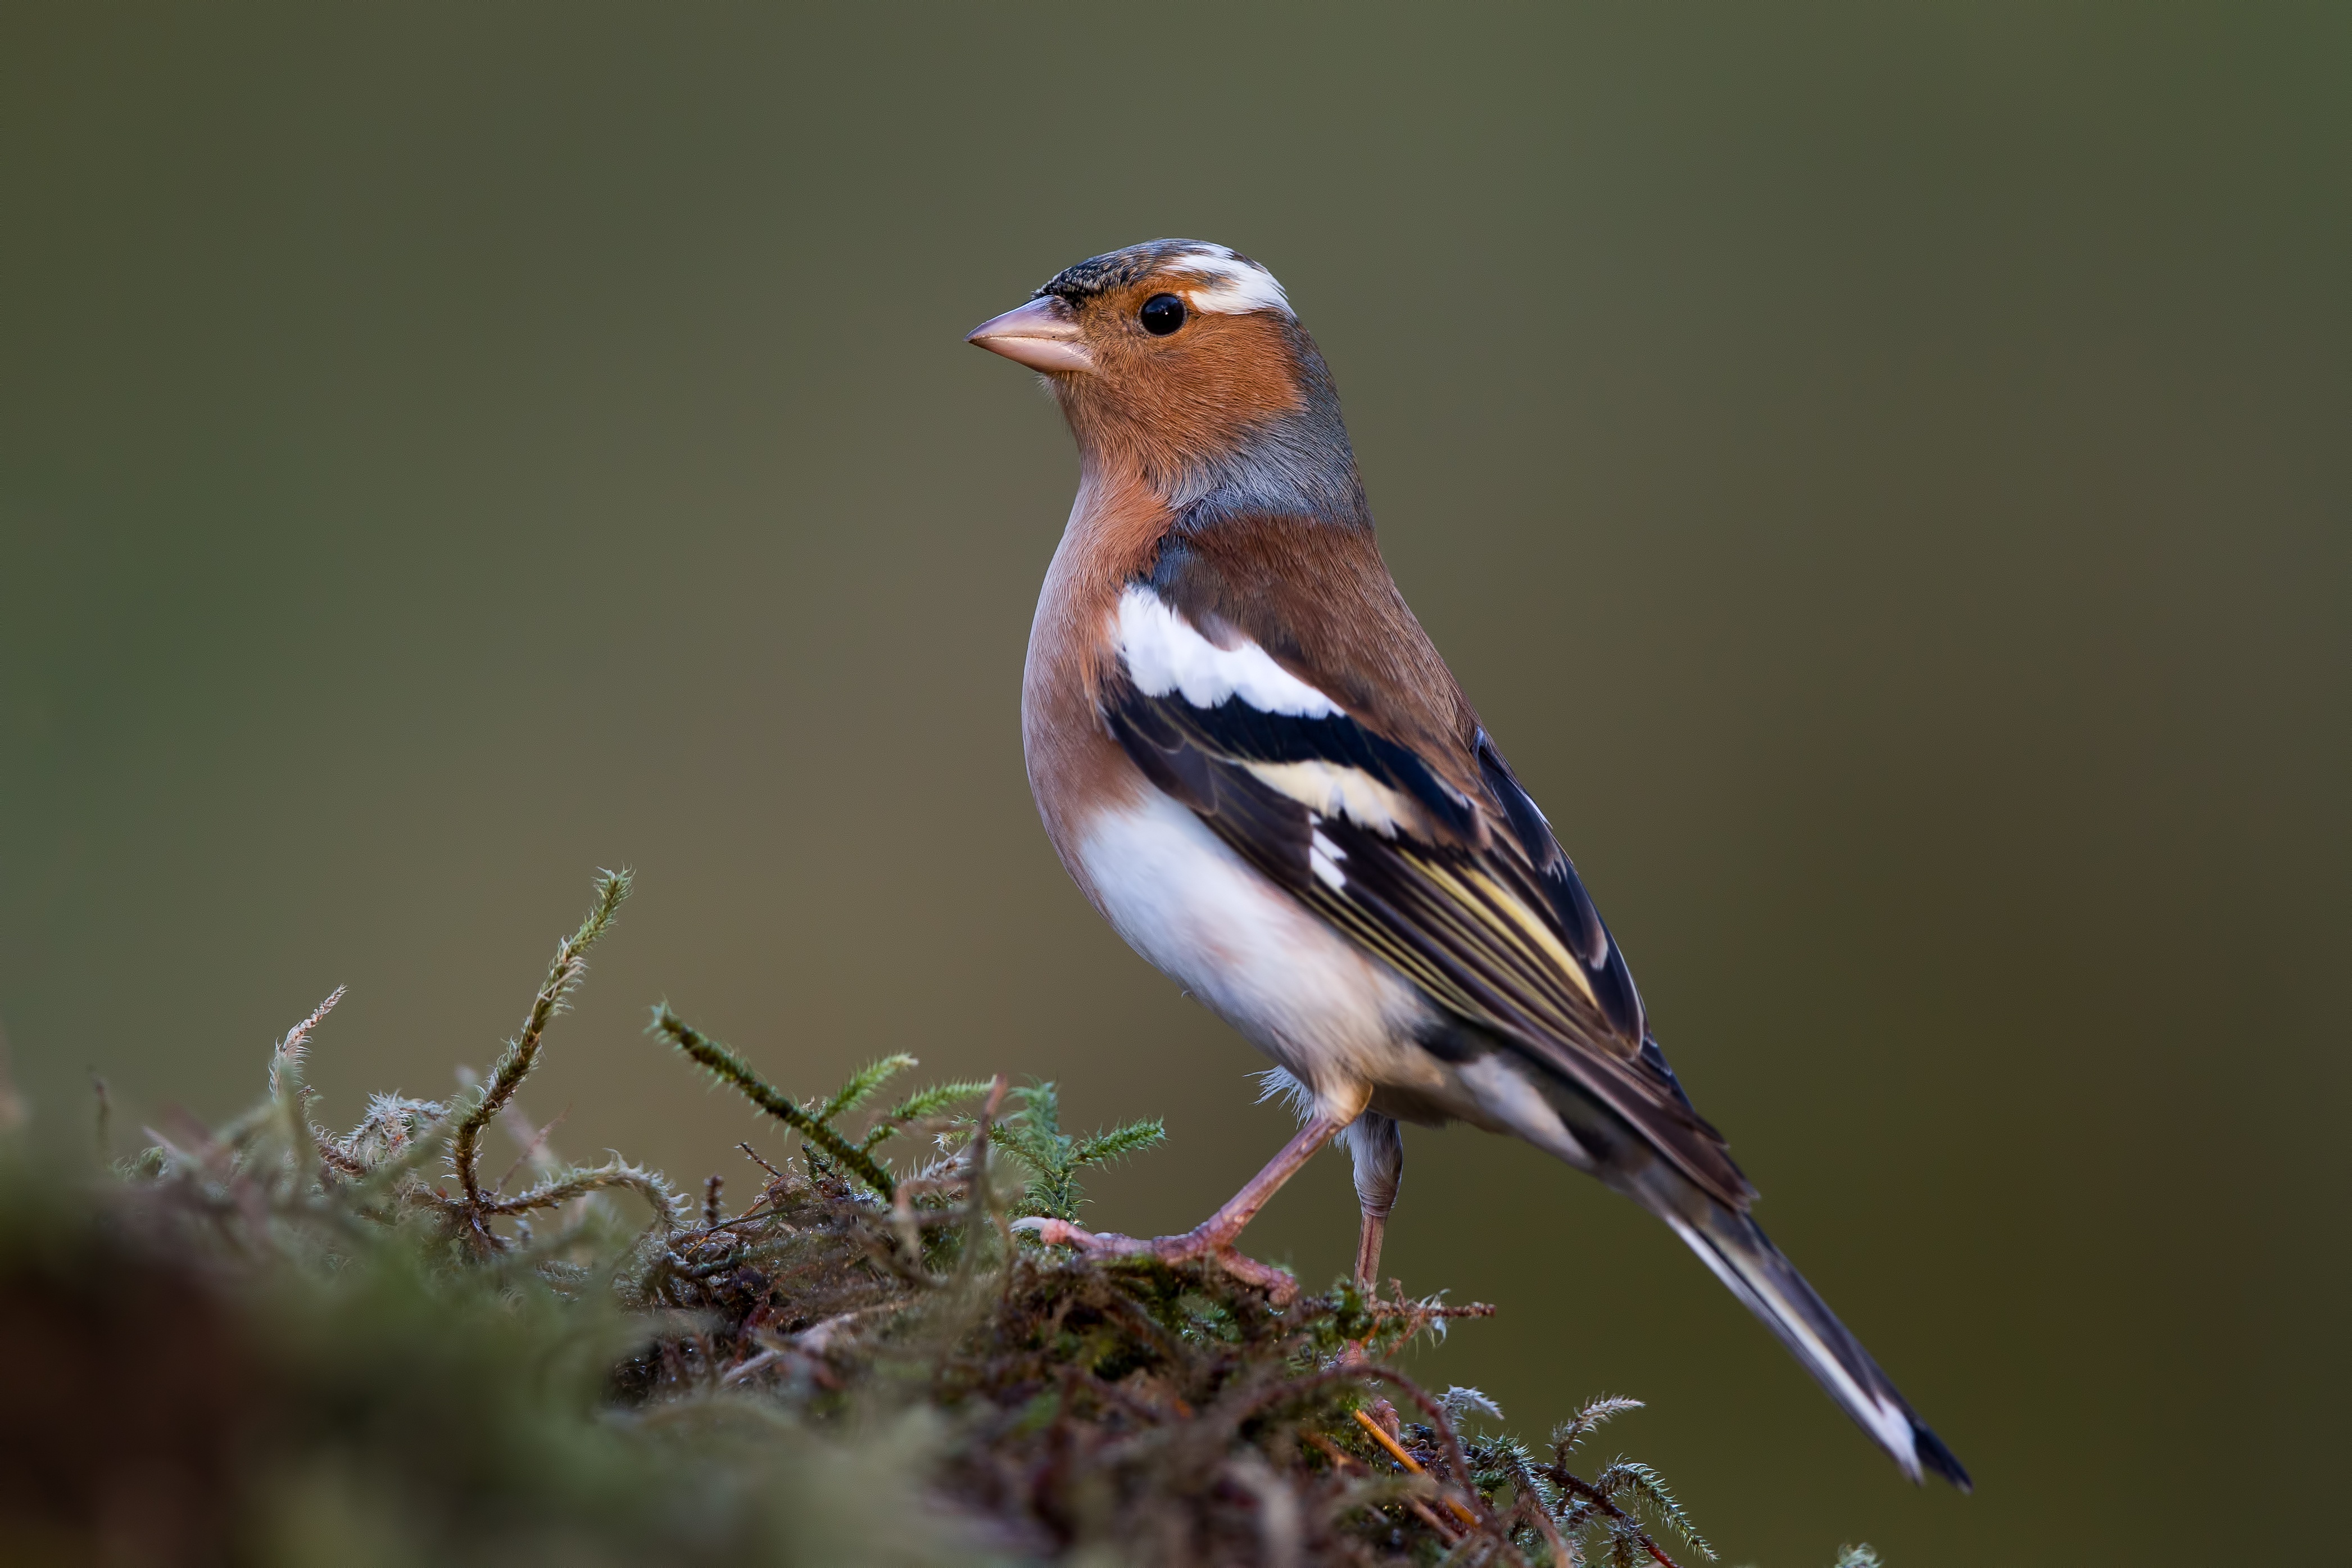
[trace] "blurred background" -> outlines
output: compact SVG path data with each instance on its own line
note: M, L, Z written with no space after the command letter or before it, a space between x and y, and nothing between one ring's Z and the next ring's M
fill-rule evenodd
M1034 817L1015 725L1027 620L1076 479L1068 437L1034 379L959 340L1071 260L1161 234L1223 240L1275 269L1334 366L1393 571L1566 842L1626 948L1673 1060L1767 1195L1759 1215L1977 1474L1978 1496L1912 1490L1664 1228L1531 1151L1464 1131L1413 1136L1388 1261L1410 1288L1500 1303L1417 1370L1487 1389L1530 1437L1585 1394L1633 1393L1652 1407L1607 1436L1662 1468L1728 1559L1799 1568L1866 1538L1896 1567L2315 1554L2346 1443L2344 957L2352 607L2352 14L2338 5L909 10L12 5L0 17L0 1023L42 1139L85 1148L93 1069L115 1085L120 1147L173 1104L217 1118L258 1094L268 1043L341 982L313 1076L344 1124L379 1088L440 1095L513 1030L596 865L634 865L640 885L527 1100L565 1152L750 1176L731 1142L767 1134L640 1032L662 997L803 1092L901 1048L936 1074L1058 1077L1077 1122L1164 1113L1171 1142L1096 1184L1096 1222L1140 1233L1193 1222L1286 1134L1246 1047L1127 952L1066 882ZM1320 1282L1352 1257L1353 1201L1332 1157L1273 1205L1252 1245Z

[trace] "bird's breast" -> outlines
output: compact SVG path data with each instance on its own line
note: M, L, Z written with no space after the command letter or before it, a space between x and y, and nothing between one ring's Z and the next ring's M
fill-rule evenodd
M1099 911L1136 952L1310 1088L1335 1112L1353 1116L1375 1085L1444 1089L1444 1067L1416 1042L1433 1018L1428 1001L1390 966L1347 939L1246 862L1181 803L1141 781L1134 799L1096 810L1079 824L1066 858Z
M1375 1084L1442 1090L1445 1068L1415 1042L1434 1017L1430 1003L1392 968L1349 940L1245 861L1188 807L1151 784L1112 736L1100 710L1104 681L1117 658L1118 603L1129 584L1148 572L1167 526L1165 508L1132 489L1087 476L1041 591L1024 671L1024 757L1040 814L1062 862L1095 907L1139 953L1315 1090L1329 1110L1353 1116Z
M1024 764L1046 831L1065 866L1100 906L1073 848L1083 825L1100 811L1132 805L1147 783L1114 741L1101 717L1100 697L1118 595L1129 577L1140 569L1159 534L1140 508L1105 496L1106 487L1090 478L1083 484L1041 590L1025 658L1022 706Z

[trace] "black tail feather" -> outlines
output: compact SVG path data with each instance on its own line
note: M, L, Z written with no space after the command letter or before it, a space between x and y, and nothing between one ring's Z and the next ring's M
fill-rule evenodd
M1971 1478L1948 1447L1920 1420L1878 1365L1745 1210L1697 1183L1612 1108L1539 1058L1522 1058L1518 1070L1464 1074L1494 1119L1631 1197L1666 1222L1732 1291L1775 1333L1834 1400L1916 1482L1931 1472L1967 1492Z
M1932 1472L1966 1493L1973 1488L1968 1471L1932 1429L1922 1422L1872 1357L1749 1216L1718 1203L1661 1162L1654 1162L1631 1182L1619 1184L1673 1226L1717 1275L1783 1342L1847 1414L1888 1453L1915 1482Z
M1973 1485L1968 1471L1936 1434L1915 1417L1913 1424L1916 1447L1923 1467L1948 1482L1963 1493L1972 1492Z

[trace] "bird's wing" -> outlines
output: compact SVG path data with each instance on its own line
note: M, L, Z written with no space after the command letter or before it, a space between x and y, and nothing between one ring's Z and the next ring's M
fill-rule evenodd
M1642 1006L1622 956L1544 819L1483 730L1475 731L1466 759L1398 739L1338 700L1292 655L1283 662L1222 618L1202 630L1147 583L1128 585L1120 603L1115 653L1101 687L1104 719L1125 752L1157 786L1183 803L1259 870L1412 981L1437 1005L1502 1037L1607 1105L1701 1186L1738 1210L1754 1195L1715 1131L1694 1111L1643 1024Z

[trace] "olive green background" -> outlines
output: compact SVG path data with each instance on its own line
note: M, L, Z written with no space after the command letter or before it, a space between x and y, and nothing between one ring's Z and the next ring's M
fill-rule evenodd
M893 1048L938 1073L1060 1076L1078 1121L1164 1112L1171 1143L1097 1184L1097 1222L1139 1231L1189 1225L1280 1142L1284 1114L1252 1103L1254 1056L1101 927L1052 859L1024 784L1015 716L1027 618L1075 481L1067 437L1031 376L959 341L1070 260L1160 234L1227 241L1278 273L1335 369L1394 573L1557 826L1624 944L1672 1059L1767 1195L1759 1215L1977 1474L1977 1496L1912 1490L1661 1226L1532 1152L1463 1131L1414 1135L1389 1261L1409 1286L1501 1303L1420 1370L1486 1388L1531 1436L1582 1394L1631 1392L1653 1406L1604 1437L1661 1466L1730 1560L1804 1568L1865 1537L1896 1567L2317 1556L2345 1459L2347 567L2352 567L2352 12L2337 5L1836 7L859 9L11 5L0 16L0 1016L43 1138L85 1140L90 1068L111 1078L131 1124L175 1103L219 1116L257 1092L268 1042L339 982L352 992L318 1043L326 1115L352 1121L371 1088L438 1093L509 1033L598 864L633 864L641 884L527 1100L574 1155L615 1146L697 1179L758 1128L639 1033L660 997L804 1091ZM1276 1201L1252 1242L1321 1280L1351 1254L1353 1207L1336 1157Z

